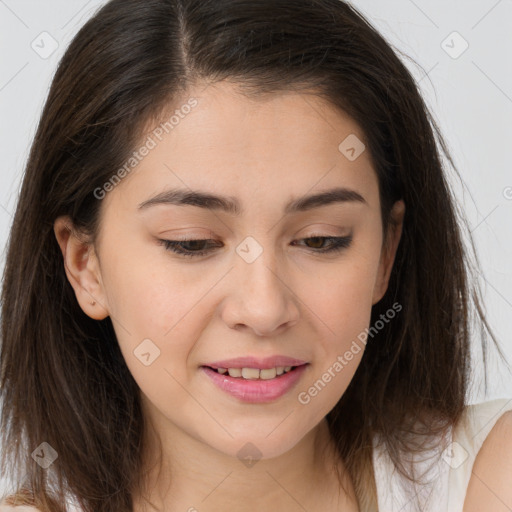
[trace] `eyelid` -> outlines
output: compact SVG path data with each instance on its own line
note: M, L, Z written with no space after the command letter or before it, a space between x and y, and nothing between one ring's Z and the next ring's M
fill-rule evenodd
M185 239L173 240L158 240L159 245L164 246L165 250L175 253L179 256L189 257L190 258L199 257L211 254L216 245L211 243L209 248L196 251L184 249L179 245L188 242L216 242L214 239L189 237ZM346 236L334 236L318 234L313 234L309 236L296 239L300 241L315 239L321 239L334 241L327 249L323 248L318 249L312 248L305 248L308 252L318 255L326 254L334 255L350 247L353 240L353 233ZM305 247L304 244L300 247Z

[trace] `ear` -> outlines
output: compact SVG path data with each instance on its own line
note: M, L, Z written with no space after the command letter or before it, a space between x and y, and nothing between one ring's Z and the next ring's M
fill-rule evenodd
M405 204L403 200L399 200L394 204L390 213L390 222L386 239L382 248L378 272L373 294L372 305L380 301L387 290L390 277L397 250L401 237L405 212Z
M89 317L101 321L109 315L108 306L102 284L98 258L94 250L94 246L78 236L69 217L64 216L58 218L54 224L54 232L63 255L66 275L75 292L76 297L81 308Z

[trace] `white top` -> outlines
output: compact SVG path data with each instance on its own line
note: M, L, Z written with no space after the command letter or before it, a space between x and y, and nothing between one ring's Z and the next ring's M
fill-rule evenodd
M506 412L512 409L512 398L493 400L467 406L460 421L453 430L449 431L447 437L437 441L437 445L430 449L423 461L413 457L420 476L423 470L427 485L418 486L413 492L412 487L407 487L408 481L403 485L405 478L401 477L381 445L375 438L373 458L378 499L379 512L462 512L466 493L475 459L484 441L500 417Z

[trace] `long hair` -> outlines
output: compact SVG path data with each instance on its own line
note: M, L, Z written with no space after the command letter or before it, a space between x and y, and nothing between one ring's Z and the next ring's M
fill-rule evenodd
M482 326L482 344L485 353L487 333L500 349L486 322L477 285L471 280L473 267L464 245L458 207L448 184L441 158L441 149L454 167L441 133L424 102L412 76L390 45L355 8L340 0L144 0L110 0L87 22L71 42L55 74L31 149L9 238L1 300L1 472L15 481L17 494L9 502L32 504L48 512L65 512L71 495L85 512L131 512L131 489L140 482L146 424L141 408L139 389L122 357L110 318L96 322L82 311L65 274L62 256L52 228L57 217L68 214L77 230L94 240L98 232L100 201L94 193L123 165L151 123L158 122L172 101L196 83L231 80L249 97L283 91L311 91L348 114L362 127L378 178L384 228L390 224L389 209L400 198L407 204L402 235L386 295L372 308L372 325L397 302L402 307L400 313L369 339L361 362L345 393L327 417L331 435L353 481L361 510L375 510L377 501L372 461L372 441L378 434L399 471L412 482L416 480L404 463L404 456L418 448L409 435L416 432L415 420L424 419L428 428L416 434L442 432L458 422L468 398L472 318ZM48 469L36 463L37 450L49 450L48 444L59 456Z

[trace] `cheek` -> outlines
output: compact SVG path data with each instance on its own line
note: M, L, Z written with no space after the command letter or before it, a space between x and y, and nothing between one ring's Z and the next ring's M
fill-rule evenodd
M205 293L196 287L184 284L182 277L177 273L170 276L154 266L135 266L134 270L128 275L120 273L112 274L112 283L115 278L115 305L116 317L113 322L120 349L131 374L144 394L155 404L164 410L172 403L173 408L183 409L190 398L180 383L185 383L189 377L187 363L194 341L200 334L201 326L194 315L195 310L194 306Z
M308 289L304 292L307 302L334 332L334 336L342 340L357 333L367 325L370 319L372 304L373 293L378 274L379 250L376 246L364 250L356 248L337 264L320 272L316 271L314 279L308 278Z
M335 284L331 284L329 295L323 303L315 306L323 323L326 327L322 331L326 334L321 339L321 352L316 353L322 365L315 370L320 374L332 367L340 357L345 357L343 372L344 377L337 377L335 387L344 388L350 382L344 378L354 374L364 351L365 344L361 341L370 321L371 315L371 295L372 288L369 284L363 285L364 274L354 273L341 278Z
M103 249L105 256L102 270L109 308L114 320L123 325L127 330L148 337L162 338L165 334L177 327L181 319L185 317L205 293L208 287L208 279L198 271L188 270L185 264L174 261L166 251L153 240L149 241L144 239L137 241L137 234L119 234L113 233Z
M203 326L197 320L197 313L208 291L214 284L216 279L209 279L203 275L180 272L180 267L167 261L163 248L150 246L138 248L132 243L129 251L115 250L113 246L104 249L105 256L102 273L106 277L103 281L113 324L120 347L126 362L136 380L146 382L157 369L158 374L165 369L182 374L186 371L185 365L192 341L198 337ZM150 360L157 356L151 364L151 373L138 357L142 342L147 349L141 353L151 352ZM171 378L166 374L165 379Z
M366 345L366 334L371 316L373 280L375 274L372 266L358 265L346 269L347 273L342 273L336 278L331 278L328 290L319 291L315 302L312 308L323 326L321 330L323 334L317 338L315 353L316 364L312 365L310 377L305 380L297 394L297 400L302 408L305 423L316 421L329 413L346 391L362 359Z
M315 369L311 385L315 386L314 382L319 381L315 389L311 389L311 397L321 390L325 400L325 407L332 407L345 391L359 365L366 346L366 337L371 317L373 291L377 275L380 249L377 244L368 244L365 250L355 250L341 263L315 280L310 281L310 288L305 296L308 304L322 325L323 336L319 337L316 352L318 364Z

